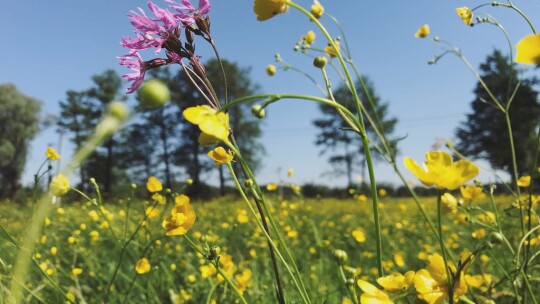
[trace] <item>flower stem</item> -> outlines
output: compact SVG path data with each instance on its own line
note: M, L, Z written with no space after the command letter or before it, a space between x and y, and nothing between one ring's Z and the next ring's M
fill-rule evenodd
M446 253L443 236L442 225L442 192L443 191L439 190L437 200L437 217L438 225L439 241L441 249L447 278L448 282L449 303L452 304L454 300L453 297L454 286L453 284L452 275L450 271L449 264Z

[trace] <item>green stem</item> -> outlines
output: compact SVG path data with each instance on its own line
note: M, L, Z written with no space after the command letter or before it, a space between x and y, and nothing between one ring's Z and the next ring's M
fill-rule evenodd
M237 288L227 275L225 274L219 265L219 261L214 261L210 264L212 264L218 272L223 278L227 284L234 292L238 297L241 302L241 303L246 304L248 303L245 299L242 294ZM185 234L183 235L185 240L186 239L192 248L193 248L198 252L204 256L206 256L206 255L203 251L199 249L195 243Z
M340 275L341 278L349 293L349 295L352 300L354 304L358 304L358 299L356 295L356 293L354 289L354 286L349 286L347 283L347 278L344 272L343 267L344 266L339 265L338 267Z
M452 275L450 271L450 267L446 253L444 242L442 227L442 201L441 203L442 192L443 191L439 190L437 200L437 217L438 225L439 241L442 253L443 260L447 278L448 282L449 298L449 303L452 304L454 300L453 297L454 286L453 284Z
M508 4L497 3L497 6L500 6L510 8L517 12L517 13L522 16L527 23L531 29L534 35L535 34L536 34L535 28L534 27L529 19L523 11L522 11L518 8L510 1L507 1L510 3Z

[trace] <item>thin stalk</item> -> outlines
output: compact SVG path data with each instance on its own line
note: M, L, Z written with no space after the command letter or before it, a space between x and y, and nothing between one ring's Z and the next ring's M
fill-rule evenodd
M205 40L211 45L213 50L220 65L220 67L224 83L223 82L224 88L224 104L228 103L228 83L225 71L222 60L217 49L211 36L207 37L205 37Z
M512 178L514 182L514 185L519 202L520 207L522 206L522 202L520 190L518 183L517 161L516 157L514 140L513 135L512 127L510 119L509 112L505 111L504 113L508 131L509 135L510 150L511 154L512 168ZM525 235L525 227L523 209L519 207L520 211L520 218L522 235Z
M454 288L452 276L450 271L448 259L446 255L446 250L445 250L443 234L442 227L442 204L441 199L442 195L442 191L439 190L437 198L437 219L438 223L439 241L442 253L448 283L449 289L448 287L449 297L449 303L452 304L454 300L453 295Z
M354 304L358 304L358 299L356 295L356 293L354 289L354 284L353 286L349 286L347 283L347 279L342 266L340 264L338 267L340 276L347 289L349 293L349 295L352 300Z
M218 272L224 279L227 284L234 292L238 297L241 302L241 303L246 304L248 303L245 299L242 294L237 288L227 275L225 274L219 265L219 261L212 261L211 264L215 267ZM187 240L191 247L204 256L206 256L206 255L203 251L199 249L195 243L185 234L183 235L186 241Z
M507 1L510 3L508 4L497 3L497 6L500 6L510 8L517 12L517 13L522 16L527 23L531 29L531 32L532 30L533 34L536 34L535 28L534 27L529 19L523 11L522 11L518 8L510 1Z

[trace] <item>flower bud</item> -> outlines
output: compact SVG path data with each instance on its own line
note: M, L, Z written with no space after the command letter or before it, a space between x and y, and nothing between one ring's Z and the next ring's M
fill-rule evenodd
M185 181L187 185L192 185L193 184L193 180L189 178Z
M143 83L138 91L138 98L140 102L140 106L143 108L155 108L163 106L170 100L170 92L167 86L159 79L154 78L148 80Z
M334 259L338 265L343 265L347 262L348 258L348 256L346 252L343 250L337 249L333 251L333 257Z
M209 251L210 253L208 259L213 260L217 258L219 256L220 252L220 247L218 246L212 246Z
M489 236L489 242L493 244L500 244L504 241L504 237L501 233L497 232L491 232Z
M208 237L207 235L203 235L199 238L199 242L202 243L206 243L208 241Z
M244 185L246 188L250 188L254 186L254 183L252 179L248 179L244 181Z
M314 59L313 64L314 66L321 69L327 64L328 60L325 56L318 56Z
M137 189L137 184L133 183L131 185L132 190L133 189Z
M108 115L110 115L118 119L119 121L124 122L129 116L129 111L127 106L124 102L120 101L113 101L108 105L107 110Z
M260 119L264 118L265 116L265 112L264 107L263 109L261 105L254 105L251 109L251 113L256 117Z
M266 72L268 76L272 76L275 75L276 71L276 66L272 65L268 65L266 68Z

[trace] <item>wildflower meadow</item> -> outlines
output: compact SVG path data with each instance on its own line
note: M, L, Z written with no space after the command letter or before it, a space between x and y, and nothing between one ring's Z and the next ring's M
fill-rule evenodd
M297 66L286 61L287 54L277 54L265 73L275 78L285 71L313 84L318 94L276 92L262 93L250 83L245 71L226 60L212 28L212 3L208 0L153 0L117 18L133 27L119 39L125 53L115 55L124 74L121 81L106 73L93 79L99 88L81 92L69 91L56 125L68 130L76 151L68 157L52 145L28 162L41 164L24 191L16 189L20 175L10 173L9 161L0 160L3 199L0 204L0 303L340 303L369 304L410 303L538 303L540 299L540 244L539 191L540 109L537 74L540 63L540 34L536 33L538 22L511 0L462 5L447 13L455 18L455 27L492 26L507 44L508 50L495 50L479 68L470 63L465 51L431 30L421 19L410 37L438 54L426 59L436 72L437 64L452 56L477 83L473 112L457 132L457 140L445 140L418 159L399 153L408 138L393 134L397 121L352 59L363 51L350 48L347 38L357 29L346 29L322 1L258 0L239 4L253 6L252 21L264 24L290 14L311 27L290 50L302 56L305 65ZM332 190L330 185L303 185L295 181L295 168L291 168L271 182L261 183L257 166L265 157L255 142L274 106L293 100L317 104L325 116L313 123L321 131L316 144L327 148L320 153L333 153L343 144L347 153L329 158L344 169L339 174L349 180L347 187ZM390 168L399 185L383 184L377 162ZM205 166L219 173L220 186L212 186L200 177ZM26 149L0 137L0 150L26 155ZM506 30L516 23L526 23L529 34L512 38ZM361 167L366 179L353 183L351 167ZM212 50L214 60L203 59L198 50L203 46ZM3 134L24 134L19 128L0 125ZM507 24L498 23L497 14L503 11L514 19ZM183 166L186 178L174 179L174 165ZM124 84L127 88L121 98L109 93ZM125 101L132 96L138 100L135 106ZM97 99L100 107L87 106ZM125 165L112 165L121 158ZM478 178L482 172L490 179Z

